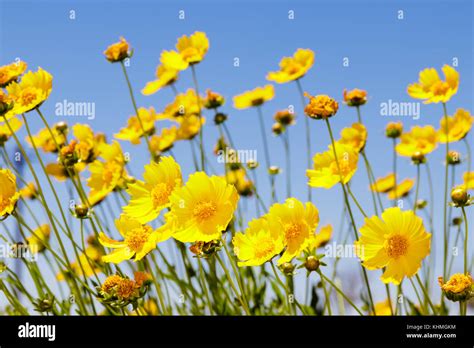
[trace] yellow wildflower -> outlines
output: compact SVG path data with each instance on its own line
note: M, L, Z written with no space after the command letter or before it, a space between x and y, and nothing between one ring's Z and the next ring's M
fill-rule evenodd
M33 141L36 148L41 148L44 152L49 153L47 152L55 153L59 151L58 146L60 148L66 144L66 137L64 133L59 131L56 127L52 127L50 132L48 128L42 128L37 134L32 136L32 140L28 135L25 139L27 143L31 146L33 146ZM54 138L50 135L53 134Z
M401 198L407 196L413 187L415 183L416 182L412 179L404 179L404 180L397 184L396 188L394 187L388 191L386 192L388 196L388 199L393 200Z
M395 177L394 173L391 173L386 176L381 178L378 178L370 187L370 189L374 192L385 193L391 190L395 187Z
M32 235L28 237L27 236L27 241L30 248L34 253L43 251L46 247L46 243L47 244L50 237L50 231L51 233L50 226L47 224L43 224L45 225L42 225L38 228L34 230Z
M463 179L466 189L474 189L474 172L472 171L470 172L465 172L463 175Z
M14 82L16 82L19 77L25 72L27 68L27 64L26 63L22 61L17 61L19 62L14 62L10 64L6 65L0 67L0 88L2 88L6 87L9 83Z
M167 68L163 65L159 65L156 70L156 80L150 81L146 85L142 90L142 94L147 95L151 95L159 91L159 90L176 82L178 78L179 71L174 69Z
M138 109L138 113L140 121L136 115L130 117L127 122L127 126L121 129L119 133L118 133L113 136L117 139L130 141L133 144L140 144L141 140L139 139L144 136L143 129L146 135L150 135L154 133L155 129L155 122L157 119L157 115L153 106L148 109L142 107Z
M209 40L204 32L196 32L189 36L184 35L178 39L176 46L175 45L177 51L163 51L160 59L161 63L169 69L184 70L190 65L196 64L203 60L209 48Z
M8 169L0 169L0 217L5 217L3 216L9 215L14 211L16 203L20 197L20 193L18 191L17 193L16 176Z
M411 158L414 155L418 153L425 155L430 153L437 148L438 144L438 136L436 130L430 125L423 126L425 127L417 126L412 127L410 131L402 134L400 138L400 142L396 146L396 150L399 155L409 157Z
M149 139L151 148L154 154L158 155L172 148L174 144L177 139L178 130L176 126L171 127L162 129L160 135L154 135Z
M469 299L474 296L474 281L469 274L464 274L459 273L452 275L450 279L444 284L443 277L439 277L438 280L440 286L447 298L453 301L465 301Z
M292 57L286 57L282 58L279 64L281 70L273 72L269 72L267 75L267 80L279 83L285 83L296 80L304 76L309 70L313 66L314 62L315 55L313 51L309 49L301 49L301 48L296 51Z
M267 85L263 87L258 87L252 90L248 91L233 97L234 107L237 109L245 109L251 107L259 106L263 104L268 101L273 99L275 94L273 85Z
M437 72L434 68L427 68L421 71L419 75L419 82L409 85L407 91L410 96L417 99L423 99L425 104L432 103L438 103L440 102L445 103L450 100L453 95L457 93L459 82L459 73L452 67L448 65L443 65L442 70L445 76L445 81L441 80Z
M10 129L6 123L7 122L0 122L0 146L4 145L10 138L12 135ZM17 118L12 118L8 121L13 133L15 133L22 127L23 123Z
M355 123L350 127L345 128L340 132L341 137L338 143L352 147L356 152L361 152L364 148L366 143L367 137L367 129L363 124L359 123Z
M120 37L120 41L113 44L107 47L108 48L104 51L104 55L105 55L107 60L113 63L122 61L127 58L131 56L131 54L129 44L123 37Z
M465 137L471 129L472 125L474 121L474 117L466 110L461 108L456 110L455 114L452 116L447 118L447 128L446 125L446 118L441 118L440 123L440 129L438 130L439 140L440 143L453 142L459 141ZM446 127L448 131L446 135L446 133Z
M365 90L357 89L357 88L350 91L347 91L345 88L343 94L344 102L349 106L357 106L364 105L367 101L367 93Z

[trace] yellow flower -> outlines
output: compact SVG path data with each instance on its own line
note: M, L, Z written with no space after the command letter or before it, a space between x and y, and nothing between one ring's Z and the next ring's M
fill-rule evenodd
M386 137L394 139L400 137L403 131L403 126L402 122L389 122L386 127L385 131Z
M149 140L151 148L153 152L158 155L165 152L173 147L174 143L177 139L178 130L176 126L174 126L167 128L163 128L159 135L153 135Z
M64 133L58 131L56 127L52 127L50 132L48 128L44 128L40 130L37 134L32 136L32 139L28 136L25 139L27 143L31 146L33 146L32 140L33 140L34 144L37 148L41 148L44 152L49 153L47 152L55 153L59 150L56 145L57 144L60 148L66 144L66 137ZM54 139L50 136L52 132Z
M336 162L332 145L329 146L327 151L323 153L317 153L313 158L313 169L309 169L305 172L309 179L309 185L312 187L320 187L328 189L340 182L342 177L342 181L345 185L350 180L357 170L358 154L352 147L342 144L336 142L335 147L337 155L337 162Z
M388 299L387 300L379 302L375 304L375 313L372 313L372 315L381 316L388 316L392 315L391 303Z
M178 39L176 46L176 51L163 51L160 60L162 64L168 68L178 70L185 70L190 65L198 63L203 60L209 48L209 40L204 32L196 32L189 36L184 35Z
M395 177L394 173L391 173L386 176L381 178L378 178L370 187L370 189L374 192L385 193L391 190L395 187Z
M270 260L284 249L284 241L283 234L280 232L282 228L279 220L268 216L263 216L263 217L250 221L246 230L245 229L245 234L241 233L237 233L234 237L232 241L234 248L234 252L240 261L238 263L238 267L247 266L256 266L261 265Z
M101 273L101 266L103 265L101 259L103 255L102 251L97 243L97 239L95 237L87 239L88 245L85 249L83 253L80 254L77 260L72 262L70 266L75 275L82 277L90 277L97 274ZM64 281L68 272L62 271L57 274L56 279L59 281Z
M274 118L275 121L280 124L284 126L292 125L295 124L295 114L286 109L287 110L282 110L275 113Z
M344 128L341 132L341 138L338 143L352 147L357 153L363 150L365 146L367 138L367 132L366 128L363 124L359 123L355 123L350 127Z
M163 114L157 116L158 119L165 119L174 121L178 121L179 117L187 116L192 115L199 115L200 105L197 104L198 97L193 89L188 89L185 93L181 93L176 96L173 102L166 106ZM201 97L199 97L200 103L202 103Z
M440 129L438 130L439 140L440 143L453 142L459 141L465 137L470 130L474 121L474 117L465 109L457 109L454 115L447 118L447 125L448 131L446 136L446 120L443 116L440 121Z
M91 189L89 195L89 199L90 204L94 205L100 202L111 192L118 187L126 173L124 168L125 164L125 159L121 148L118 142L115 141L111 144L102 144L100 152L101 152L101 156L105 161L96 160L89 165L90 177L87 181L87 186Z
M417 126L412 127L410 131L402 134L400 138L400 142L396 146L396 150L398 154L402 156L411 157L417 153L421 153L423 156L430 153L437 148L438 144L438 135L435 129L430 125L423 126L425 127Z
M408 211L402 212L398 207L386 209L382 214L382 219L377 216L366 218L364 224L360 229L361 236L359 241L355 242L357 253L361 260L364 267L370 270L381 269L385 269L381 279L384 283L392 283L396 285L400 284L405 276L410 277L414 276L420 268L422 261L430 252L431 238L431 234L427 233L423 225L422 219L415 215L413 211Z
M5 65L0 67L0 88L4 88L6 86L10 83L14 81L16 82L19 77L25 72L27 68L27 64L26 63L22 61L18 61L10 64L9 65Z
M278 265L291 261L294 257L299 255L302 251L309 247L313 236L319 221L319 211L310 201L305 204L294 198L288 198L284 204L275 203L269 208L268 219L275 219L281 223L281 230L286 248L284 253L278 261Z
M0 146L5 144L10 138L12 135L8 126L5 122L0 122ZM13 132L15 133L22 127L23 123L17 118L11 118L8 122Z
M465 275L465 274L458 273L453 275L445 284L442 276L437 279L442 290L445 294L447 298L453 301L465 301L469 299L474 296L474 281L469 274Z
M0 90L0 116L4 116L8 119L9 119L13 116L11 112L9 112L13 109L14 105L14 98L11 96L7 94L1 89Z
M194 242L198 241L207 242L221 238L222 232L225 231L236 209L239 198L238 194L234 186L226 183L225 179L215 176L208 177L204 172L198 172L190 175L188 182L184 186L174 190L170 198L171 204L171 214L168 219L174 226L175 230L173 237L182 242Z
M24 199L33 199L37 198L38 194L38 192L34 183L32 182L29 183L18 192L20 192L20 196Z
M150 81L146 85L142 90L142 94L147 95L151 95L157 92L161 89L172 84L177 81L179 72L178 70L167 68L163 65L159 65L156 70L156 80Z
M16 176L8 169L0 169L0 217L5 217L3 216L9 215L14 211L16 203L20 197L20 193L18 191L17 193Z
M442 70L445 76L445 81L441 80L437 72L434 68L427 68L421 71L419 75L419 82L409 85L407 91L410 96L417 99L425 99L425 104L432 103L438 103L440 102L445 103L450 100L453 95L457 93L459 82L459 74L455 69L448 65L443 65Z
M412 179L406 179L397 184L396 188L394 187L388 191L386 192L388 196L388 199L393 200L401 198L407 196L413 187L415 183L416 182Z
M148 109L142 107L138 109L138 113L140 121L136 115L130 117L127 122L127 126L121 129L119 133L118 133L113 136L117 139L130 141L133 144L140 144L141 140L139 139L144 136L143 128L147 135L154 133L155 129L155 122L157 119L157 115L153 106Z
M184 116L177 119L179 126L177 130L176 136L177 140L189 140L195 137L199 132L201 128L205 123L205 118L197 115L187 115L189 116Z
M26 113L40 106L49 96L52 90L52 82L53 78L51 74L40 68L35 72L30 71L23 75L20 82L11 82L6 88L10 96L14 97L15 103L13 109L5 115L8 118L15 115Z
M50 231L51 233L50 227L48 224L44 224L37 228L31 236L26 238L29 246L33 253L41 252L42 251L46 248L46 244L47 244L50 237Z
M313 51L309 49L301 49L301 48L296 51L292 57L283 57L279 64L280 68L280 71L270 72L267 75L267 80L279 83L285 83L296 80L304 76L314 64L314 59L315 55Z
M206 93L206 97L203 102L205 108L208 109L216 109L221 106L224 105L225 101L224 97L218 93L214 92L207 88Z
M333 229L332 225L329 224L320 228L319 232L311 236L311 239L309 245L309 249L312 250L316 250L321 247L325 246L330 240L332 237L333 233Z
M466 172L463 174L463 178L464 184L467 190L468 189L474 189L474 172L470 171L472 172Z
M137 180L136 182L129 185L127 191L131 197L128 205L123 209L126 214L144 224L157 218L162 210L170 206L170 196L173 191L182 185L182 180L181 169L178 163L170 156L166 157L162 157L159 163L153 162L145 166L145 171L143 175L144 181Z
M123 37L120 37L120 41L113 44L107 47L108 48L104 51L104 55L105 55L107 60L113 63L121 61L131 56L131 54L129 44Z
M365 90L357 89L357 88L350 91L347 91L345 88L343 94L344 102L349 106L357 106L364 105L367 101L367 93Z
M134 261L138 261L155 248L157 243L165 241L171 236L167 229L161 229L153 230L150 226L142 224L137 220L122 214L120 218L115 221L116 228L124 239L123 241L117 241L107 237L102 231L99 235L99 242L105 247L116 249L109 254L102 257L102 261L115 263L117 264L123 261L134 258Z
M267 85L263 87L258 87L252 90L248 91L233 97L234 107L237 109L245 109L251 107L259 106L263 104L268 101L273 99L275 94L273 85Z
M304 110L306 115L312 118L319 119L325 119L335 115L338 110L338 102L327 95L322 95L312 96L305 92L305 96L309 98L310 102L306 106Z
M240 195L245 196L250 196L253 192L253 182L247 179L246 172L243 168L239 168L235 170L231 170L227 171L226 175L226 179L228 183L234 185Z
M57 180L61 182L65 181L69 176L67 171L65 167L62 165L58 163L50 163L46 165L46 172L47 174L52 176Z

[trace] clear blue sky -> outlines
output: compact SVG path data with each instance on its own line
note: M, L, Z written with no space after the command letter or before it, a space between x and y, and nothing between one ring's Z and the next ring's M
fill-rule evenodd
M204 61L196 67L201 90L210 88L228 97L223 111L229 114L228 124L238 149L259 149L259 159L263 162L263 152L255 109L240 111L233 109L231 97L246 90L268 83L265 79L267 72L276 69L281 58L290 55L298 48L310 48L316 52L315 64L302 82L304 89L312 94L328 94L341 101L343 88L362 88L369 92L369 102L361 110L369 132L367 153L377 177L391 172L392 155L391 144L383 135L386 122L402 120L405 126L431 124L438 128L442 112L441 105L421 105L421 119L416 120L406 117L385 117L380 115L380 104L390 99L397 102L414 101L406 93L406 85L417 80L419 71L426 67L440 68L458 58L461 81L458 94L448 104L449 114L460 106L472 110L472 53L472 5L470 1L165 1L6 1L0 2L0 64L6 64L18 57L26 61L32 70L39 66L54 74L53 93L41 109L50 121L89 122L95 130L104 131L111 136L121 128L133 111L120 66L107 63L102 54L103 50L122 35L131 43L134 53L129 71L139 106L153 106L159 111L174 98L171 90L166 89L150 97L142 96L139 91L152 78L162 50L173 48L178 37L198 30L206 32L210 40L210 49ZM306 199L305 154L303 114L295 84L276 85L276 98L264 106L267 128L271 127L273 113L292 104L296 107L297 123L291 130L294 197ZM339 187L331 190L313 189L313 200L320 211L321 223L338 224L342 205ZM76 102L94 102L96 106L96 120L88 121L84 118L63 118L54 116L54 104L65 100ZM359 170L353 180L354 191L368 211L372 207L367 188L367 177L361 160ZM330 141L323 123L313 121L312 125L313 153L324 151ZM336 133L356 121L355 110L341 104L339 114L330 120ZM133 147L122 141L123 148L131 153L131 164L135 174L140 174L147 155L144 145ZM187 176L193 170L188 144L177 144L173 151ZM442 164L444 151L439 149L429 157L436 187L441 187L443 176ZM274 164L284 167L283 144L268 131ZM217 138L217 130L208 116L205 141L209 156ZM415 169L408 159L399 158L401 177L415 177ZM190 72L182 73L176 87L182 92L192 86ZM266 177L261 169L258 179L265 198L269 196ZM442 190L435 191L437 217L442 216ZM284 197L284 175L277 180L279 196ZM420 193L420 198L429 198L425 176ZM31 114L29 118L34 129L39 129L40 125L37 115ZM357 268L340 268L348 277ZM436 235L440 236L441 219L437 219ZM240 68L233 67L234 57L240 58ZM295 10L295 20L288 20L289 10ZM177 13L184 9L186 20L180 20ZM343 57L349 57L349 67L343 67ZM404 12L404 20L397 19L399 9ZM465 153L462 143L452 147ZM248 203L249 214L253 215L253 202ZM69 19L71 10L75 11L76 20ZM357 214L358 226L362 224L361 216ZM378 272L370 272L375 282ZM215 161L213 166L224 172Z

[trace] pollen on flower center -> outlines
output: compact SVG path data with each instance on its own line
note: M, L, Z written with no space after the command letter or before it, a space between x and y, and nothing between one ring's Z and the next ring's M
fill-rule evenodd
M169 199L169 197L172 191L172 187L164 183L160 183L156 185L155 185L151 191L151 197L153 202L153 206L155 209L167 203Z
M448 83L444 81L437 81L432 87L432 91L434 95L444 95L448 91L450 87Z
M197 51L194 47L189 47L184 50L180 52L182 57L186 60L187 60L191 58L196 55L197 55L198 52Z
M271 238L267 237L259 240L258 243L257 247L255 251L255 258L260 258L265 257L269 254L273 252L274 248L274 242Z
M136 288L136 282L130 279L122 279L117 285L117 296L122 299L127 299L131 297L135 292Z
M20 103L22 106L26 106L30 104L35 100L37 96L35 92L33 91L28 90L23 93L21 98L20 99Z
M214 216L217 210L217 207L215 203L210 201L206 201L208 202L199 202L195 207L193 210L193 214L197 221L200 222L204 221Z
M127 236L125 240L125 241L127 245L132 251L136 252L140 251L143 247L143 246L147 241L152 229L148 226L144 226L143 228L137 228L131 231Z
M301 224L295 223L290 223L286 225L285 226L285 236L287 241L290 242L298 238L301 234L303 230L303 226Z
M390 237L387 242L386 248L388 256L392 258L397 258L406 254L408 247L408 241L406 237L400 235L397 235Z
M339 170L337 169L340 169L340 175L344 176L349 173L350 169L350 167L348 161L339 159L337 164L336 162L331 163L330 168L332 173L336 175L339 175ZM339 167L338 165L339 163Z

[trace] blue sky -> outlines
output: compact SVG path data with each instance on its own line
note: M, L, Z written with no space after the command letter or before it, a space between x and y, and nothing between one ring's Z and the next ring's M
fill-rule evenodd
M124 126L133 109L119 65L107 63L102 54L103 50L122 35L131 43L135 52L128 70L139 106L153 106L159 111L173 99L173 93L169 88L147 98L138 92L153 76L162 49L172 49L178 37L198 30L206 32L210 41L210 49L204 61L196 67L201 91L210 88L224 95L228 100L222 111L229 115L228 126L239 149L257 149L261 163L264 157L255 109L237 111L232 106L231 96L267 83L266 72L277 69L280 58L293 54L297 48L310 48L316 52L315 64L302 81L305 90L312 94L329 94L341 102L343 89L361 88L368 91L369 101L362 109L362 117L369 130L367 153L376 175L383 176L391 171L392 159L391 142L384 137L384 127L390 121L403 121L405 126L432 124L437 128L442 114L442 105L421 105L421 118L380 116L380 104L391 100L397 102L413 102L406 92L407 85L417 80L419 71L426 67L440 68L457 58L461 81L458 94L448 103L448 111L451 115L459 106L472 111L472 57L472 4L467 1L170 1L4 1L0 2L0 64L6 64L18 57L26 61L32 70L39 66L54 74L53 93L41 109L51 123L61 121L90 123L95 130L104 131L110 136ZM263 106L274 165L284 166L282 141L270 134L271 116L279 110L294 104L298 123L290 129L292 153L293 195L302 200L306 199L305 151L303 114L295 83L276 85L276 98ZM319 209L322 224L339 222L342 204L339 187L331 190L313 189L313 201ZM89 121L83 117L66 118L54 116L55 104L66 100L74 102L93 102L96 106L96 119ZM361 160L358 172L352 181L355 194L369 211L372 205L367 189L367 177ZM124 149L130 152L134 174L140 174L147 158L145 145L135 146L122 142ZM330 121L336 133L356 121L356 112L341 103L339 113ZM325 151L329 140L323 123L312 120L313 153ZM444 151L442 147L429 156L435 186L440 188L443 181L442 163ZM172 150L187 176L193 170L188 144L179 144ZM205 144L210 157L218 133L209 116L205 130ZM408 159L399 158L400 177L415 177L415 168ZM441 235L442 190L435 190L437 235ZM179 92L192 87L191 73L187 71L181 75L177 85ZM258 179L263 196L268 200L269 192L264 172L260 170ZM285 180L282 174L276 182L280 201L285 193ZM36 114L30 114L32 128L38 130L41 124ZM341 271L351 278L355 260ZM425 176L420 193L420 198L428 198ZM451 146L465 154L463 143ZM185 21L178 18L179 10L185 10ZM252 216L253 201L248 203L248 214ZM295 19L288 20L288 11L294 11ZM236 56L240 61L239 68L233 65ZM343 66L343 58L349 58L349 66ZM362 224L361 214L356 214L358 225ZM71 11L75 11L75 20L69 19ZM224 172L215 160L213 166ZM399 11L403 11L403 19L398 19Z

